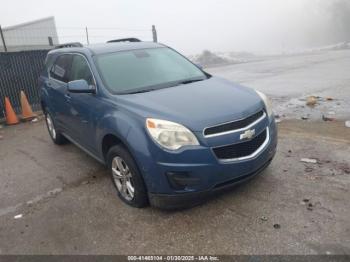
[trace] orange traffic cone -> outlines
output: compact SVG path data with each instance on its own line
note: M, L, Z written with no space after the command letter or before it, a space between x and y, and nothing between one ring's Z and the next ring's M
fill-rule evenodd
M27 120L29 120L36 117L36 116L33 112L25 94L22 90L20 93L21 102L22 114L22 119Z
M5 107L6 123L9 125L11 125L19 123L18 119L13 109L8 97L5 97Z

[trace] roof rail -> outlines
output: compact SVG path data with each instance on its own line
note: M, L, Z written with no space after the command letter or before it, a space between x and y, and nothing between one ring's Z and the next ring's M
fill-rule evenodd
M61 44L56 46L55 45L55 49L70 47L83 47L83 45L79 42L72 42L70 43Z
M120 39L110 40L106 42L108 43L123 42L141 42L141 40L137 38L122 38L124 39Z

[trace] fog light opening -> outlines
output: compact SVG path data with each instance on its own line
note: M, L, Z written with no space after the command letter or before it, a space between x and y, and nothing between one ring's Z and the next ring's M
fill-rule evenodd
M187 172L166 172L166 175L168 179L169 183L173 189L179 190L183 190L187 187L195 186L195 185L199 184L200 180L201 179L192 176Z

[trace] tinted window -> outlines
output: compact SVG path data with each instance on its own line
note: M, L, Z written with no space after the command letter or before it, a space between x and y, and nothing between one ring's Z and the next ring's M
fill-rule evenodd
M183 80L206 79L206 75L194 65L174 51L168 48L155 48L153 49L148 49L127 51L105 54L97 56L96 62L105 85L114 93L125 93L132 92L136 90L143 90L168 87L173 86L175 82Z
M87 81L89 85L95 85L94 82L93 76L90 69L86 59L83 56L79 55L73 55L71 70L69 81L79 80L83 79Z
M51 68L50 73L50 77L51 77L57 80L67 83L68 81L69 71L71 63L71 55L60 55L56 60L54 64Z

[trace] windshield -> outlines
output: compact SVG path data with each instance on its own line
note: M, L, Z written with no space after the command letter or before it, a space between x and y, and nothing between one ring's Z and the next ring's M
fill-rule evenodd
M125 94L130 93L145 92L157 89L188 83L195 81L206 79L207 77L202 71L183 57L174 51L168 48L155 48L151 49L134 50L98 55L96 58L96 63L104 83L111 92L117 94Z

